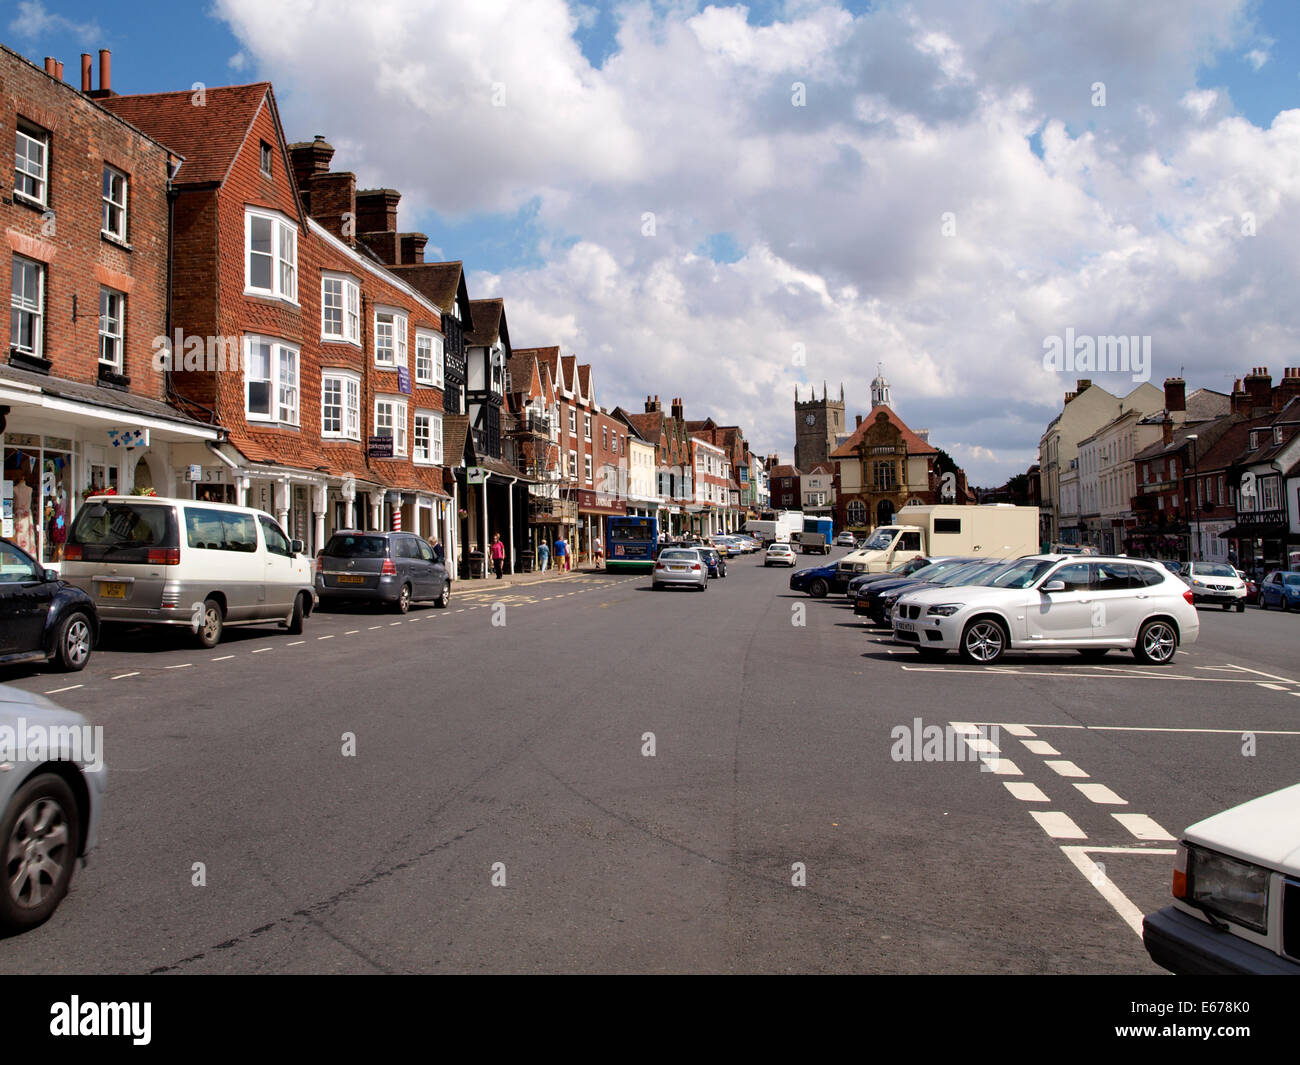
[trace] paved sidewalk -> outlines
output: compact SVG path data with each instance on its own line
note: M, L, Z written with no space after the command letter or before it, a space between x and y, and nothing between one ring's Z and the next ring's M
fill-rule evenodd
M598 569L589 565L575 568L569 572L557 571L553 566L544 572L506 574L499 580L490 572L486 579L458 579L454 583L462 591L476 590L493 586L499 587L561 581L578 575L603 574L607 571L602 567Z

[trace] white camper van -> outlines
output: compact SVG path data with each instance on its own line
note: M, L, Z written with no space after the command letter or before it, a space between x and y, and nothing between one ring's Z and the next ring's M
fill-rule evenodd
M898 512L894 524L877 527L863 545L840 560L839 571L855 575L883 573L915 556L980 556L1014 558L1038 552L1039 508L998 504L975 506L945 505L905 506Z

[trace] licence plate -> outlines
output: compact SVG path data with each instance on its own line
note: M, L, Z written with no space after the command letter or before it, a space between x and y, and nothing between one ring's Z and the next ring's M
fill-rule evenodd
M366 577L359 575L341 575L337 577L338 583L357 584L364 584Z
M895 621L895 629L901 631L917 631L917 627L915 623L908 621Z
M99 593L101 598L109 598L126 599L127 584L123 582L101 582L99 588Z
M686 568L685 566L671 565L667 567L671 571L683 572Z

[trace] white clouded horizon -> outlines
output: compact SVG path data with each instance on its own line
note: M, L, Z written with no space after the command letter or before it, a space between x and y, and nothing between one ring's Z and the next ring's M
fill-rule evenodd
M558 343L593 364L600 401L638 409L645 394L686 397L688 416L740 422L756 451L792 455L794 386L845 383L849 422L869 405L868 382L883 361L900 414L965 464L974 483L999 483L1036 460L1037 439L1075 377L1043 370L1043 338L1064 333L1152 336L1154 383L1183 369L1190 385L1226 390L1248 367L1299 365L1292 294L1300 275L1290 241L1300 217L1300 111L1281 111L1267 129L1238 117L1226 86L1197 84L1197 72L1216 55L1261 44L1237 0L1173 0L1135 5L1115 0L1029 5L1010 23L1002 3L887 2L860 16L814 0L788 4L780 20L755 26L738 6L620 4L612 54L594 68L573 36L592 11L556 0L391 0L367 5L286 3L218 0L217 7L258 75L272 79L290 139L324 133L362 184L399 188L404 229L423 211L456 218L535 206L540 243L510 269L477 270L473 247L442 247L468 264L471 297L504 296L513 340L522 347ZM734 263L716 263L699 249L714 234L727 234L743 254ZM1122 396L1135 382L1083 373ZM804 85L807 106L792 107L793 83ZM645 213L654 213L654 236L642 235ZM794 345L804 345L806 367L793 364Z

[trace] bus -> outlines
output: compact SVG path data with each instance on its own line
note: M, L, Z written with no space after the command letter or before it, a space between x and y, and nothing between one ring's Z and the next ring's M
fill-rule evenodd
M658 527L656 517L611 517L607 518L605 566L609 570L620 570L632 572L652 572L658 545Z

